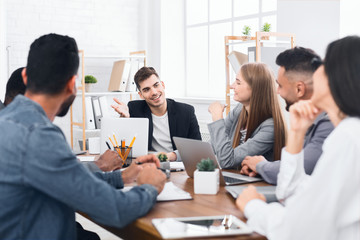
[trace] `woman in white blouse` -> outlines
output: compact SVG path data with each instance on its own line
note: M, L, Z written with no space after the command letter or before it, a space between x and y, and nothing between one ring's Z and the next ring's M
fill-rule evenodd
M296 103L290 109L290 129L286 146L283 150L277 190L277 196L281 203L265 204L263 195L256 192L255 187L249 187L238 197L236 204L244 213L248 220L248 225L261 234L265 235L270 239L347 239L360 239L360 99L360 38L356 36L351 36L332 42L327 49L325 60L323 64L314 62L314 65L321 65L314 74L314 93L311 100ZM306 131L316 117L322 110L327 112L336 129L328 136L323 146L323 153L311 176L305 174L303 160L303 141Z

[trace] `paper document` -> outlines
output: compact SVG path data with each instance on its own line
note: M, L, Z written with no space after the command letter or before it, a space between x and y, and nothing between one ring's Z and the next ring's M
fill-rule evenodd
M187 192L174 185L172 182L167 182L164 187L163 191L157 196L157 201L164 201L183 200L187 200L192 199L191 195ZM122 191L126 192L131 190L133 187L134 186L123 187Z
M170 167L171 171L183 171L185 169L184 166L183 162L170 162Z
M183 200L192 199L191 195L187 192L174 185L172 182L167 182L164 187L163 191L158 195L157 200L158 201L166 201L179 200Z
M83 162L84 161L94 161L95 160L95 156L77 156L78 159Z

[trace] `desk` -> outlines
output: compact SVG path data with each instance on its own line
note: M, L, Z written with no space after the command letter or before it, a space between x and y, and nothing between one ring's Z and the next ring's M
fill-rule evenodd
M193 200L174 201L164 202L158 202L147 215L137 220L123 229L119 229L110 227L102 226L103 227L114 234L124 239L137 239L142 240L161 239L160 235L150 221L154 218L177 217L207 216L229 214L234 215L243 220L245 220L243 214L239 211L235 205L235 200L226 191L224 187L220 187L219 193L216 195L195 195L193 189L193 179L187 176L186 172L171 172L171 180L175 185L188 192L193 196ZM254 233L250 235L236 236L217 238L209 238L212 239L267 239L259 234ZM255 183L253 184L258 186L267 185L265 182Z

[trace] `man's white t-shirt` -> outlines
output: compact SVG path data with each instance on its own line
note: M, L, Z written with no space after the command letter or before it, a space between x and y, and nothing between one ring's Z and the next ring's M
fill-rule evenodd
M153 114L152 113L153 129L153 135L152 146L156 152L172 152L173 150L172 143L170 138L170 134L168 118L168 112L167 112L162 116L157 116Z

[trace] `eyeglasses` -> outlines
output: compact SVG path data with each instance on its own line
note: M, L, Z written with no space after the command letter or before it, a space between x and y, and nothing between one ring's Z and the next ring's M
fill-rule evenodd
M317 68L321 66L321 65L325 63L320 59L321 58L315 57L311 60L311 63L310 63L313 70L313 71L317 70Z

